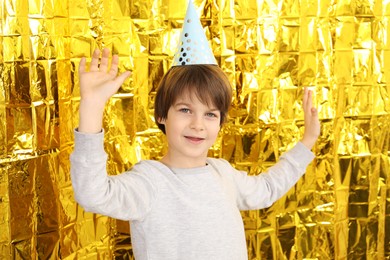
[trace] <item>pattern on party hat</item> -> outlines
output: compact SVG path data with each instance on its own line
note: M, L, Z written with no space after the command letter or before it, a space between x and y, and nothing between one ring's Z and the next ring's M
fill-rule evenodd
M183 26L180 37L180 39L176 53L175 53L172 66L178 66L200 64L208 64L217 65L215 58L207 40L194 6L191 0L189 0L186 14Z

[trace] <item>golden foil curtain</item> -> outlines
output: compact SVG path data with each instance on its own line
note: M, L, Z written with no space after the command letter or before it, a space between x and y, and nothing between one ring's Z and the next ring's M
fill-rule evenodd
M272 207L258 211L243 212L250 259L381 259L390 257L390 175L390 1L270 0L194 0L206 32L218 61L233 83L235 94L229 122L225 126L217 142L210 152L210 156L220 156L254 175L274 164L281 154L300 138L303 130L303 116L301 106L302 89L306 86L315 91L315 101L322 123L322 133L315 150L317 157L298 184ZM79 94L77 68L81 56L90 57L94 48L108 47L120 56L121 70L133 70L133 75L110 101L105 114L106 147L110 157L108 167L110 174L117 174L144 158L158 159L165 149L152 118L153 100L156 84L169 67L179 34L186 7L187 0L123 1L1 0L0 53L0 259L133 259L128 223L85 212L74 202L69 173L69 155L73 148L73 129L77 126Z

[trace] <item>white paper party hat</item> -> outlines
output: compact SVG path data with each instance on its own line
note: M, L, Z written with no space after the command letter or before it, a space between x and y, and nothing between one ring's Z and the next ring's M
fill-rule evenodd
M180 36L178 47L174 57L172 66L178 66L200 64L210 64L217 65L215 58L207 40L198 16L196 12L195 8L191 0L189 0L185 18L182 30Z

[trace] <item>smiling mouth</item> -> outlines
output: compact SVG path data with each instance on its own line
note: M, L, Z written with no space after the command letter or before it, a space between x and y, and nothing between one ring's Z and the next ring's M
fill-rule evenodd
M189 136L185 136L185 138L192 142L196 142L197 143L202 141L206 139L204 138L195 137Z

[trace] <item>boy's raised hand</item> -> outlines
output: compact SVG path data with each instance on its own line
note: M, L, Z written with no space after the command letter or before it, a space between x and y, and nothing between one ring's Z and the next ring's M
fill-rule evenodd
M79 109L80 117L78 132L93 133L101 132L104 109L104 107L109 98L116 93L125 80L132 74L128 71L118 75L118 69L119 59L117 55L112 56L111 66L109 63L109 59L110 51L106 47L102 52L100 63L99 60L101 52L97 49L94 51L90 65L89 71L87 71L86 64L86 59L82 58L80 62L79 69L80 95L81 96Z
M305 128L303 137L301 141L307 148L312 149L312 148L316 142L320 134L320 124L318 116L318 112L316 108L314 107L313 106L313 102L312 91L309 90L305 87L304 91L303 100L304 120L304 124Z
M109 62L109 58L110 52L108 48L103 49L100 63L99 65L100 52L99 48L94 51L90 65L89 71L87 71L86 66L86 60L84 56L81 60L79 67L80 87L80 91L81 99L90 99L92 98L95 102L105 104L110 97L115 94L126 79L130 74L129 70L117 76L118 71L119 59L117 55L112 56L111 68Z

